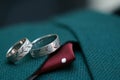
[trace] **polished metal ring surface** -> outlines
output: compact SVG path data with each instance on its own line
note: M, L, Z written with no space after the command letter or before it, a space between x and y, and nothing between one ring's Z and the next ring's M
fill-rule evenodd
M30 53L32 54L30 55L34 58L46 55L50 54L57 50L60 46L60 43L59 38L57 34L51 34L44 36L36 39L32 42L33 46Z
M9 61L15 63L20 60L27 54L28 54L32 47L32 43L26 38L25 38L23 39L22 39L13 45L8 51L6 55L6 57L8 60Z

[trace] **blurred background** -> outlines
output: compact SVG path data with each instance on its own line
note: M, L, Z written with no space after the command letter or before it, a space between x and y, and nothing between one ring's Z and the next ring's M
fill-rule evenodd
M95 10L101 13L115 15L120 15L120 0L0 0L0 27L3 27L10 24L22 23L23 22L28 22L41 21L46 20L54 16L56 16L60 14L64 14L65 13L73 10L78 9L82 10L87 8L90 9Z

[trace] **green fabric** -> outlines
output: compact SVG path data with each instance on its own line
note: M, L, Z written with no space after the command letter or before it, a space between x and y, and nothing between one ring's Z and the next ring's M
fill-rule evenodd
M31 41L32 41L37 38L41 36L43 36L47 34L55 33L59 35L61 41L61 45L62 44L69 40L76 41L76 40L72 34L68 31L64 29L57 27L53 24L49 23L41 23L43 24L37 23L30 23L32 24L28 23L30 24L24 24L12 25L8 28L3 28L5 29L0 30L1 37L0 41L1 43L0 48L1 52L0 57L0 80L24 80L30 76L33 72L39 68L41 64L45 61L46 57L47 56L36 59L34 59L30 57L30 54L24 58L19 63L14 65L12 64L8 64L5 56L7 51L14 43L22 38L26 37ZM65 34L68 36L64 37L64 35Z
M25 57L23 61L22 61L18 64L14 65L8 64L5 57L7 51L15 42L24 37L28 37L31 41L41 36L52 33L57 33L59 36L62 44L68 41L78 41L82 50L80 51L75 52L76 59L73 64L66 68L58 70L48 73L42 75L37 79L40 80L92 80L90 79L99 80L119 80L120 76L120 35L119 37L120 31L120 19L114 16L106 15L101 14L93 11L89 11L88 10L84 11L76 11L69 14L64 15L60 17L56 17L50 21L49 22L41 23L31 23L21 24L11 25L11 27L2 29L0 31L1 36L0 41L1 44L0 47L1 52L0 57L0 71L1 69L0 76L0 80L24 80L32 74L42 63L46 58L47 57L43 57L38 59L33 59L28 56Z
M96 12L86 11L84 12L78 12L70 14L71 15L66 15L66 16L56 20L58 21L58 22L65 25L69 26L76 34L78 36L79 42L80 43L84 54L87 60L90 71L94 80L120 80L120 18L115 16L107 15L100 14ZM80 74L79 76L81 76Z

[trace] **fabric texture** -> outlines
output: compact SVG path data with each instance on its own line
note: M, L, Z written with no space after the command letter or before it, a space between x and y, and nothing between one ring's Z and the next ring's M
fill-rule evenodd
M42 63L46 60L47 56L41 57L37 59L35 59L31 58L30 54L24 57L19 63L14 65L12 64L8 64L5 56L6 56L7 51L14 43L22 38L26 37L29 38L30 41L32 41L37 38L43 36L47 34L55 33L59 35L61 41L61 45L62 44L69 40L75 41L74 35L73 37L72 34L66 30L59 28L49 23L38 24L36 23L34 24L26 24L12 25L11 27L2 29L1 31L0 29L0 35L1 33L2 37L0 40L1 43L0 48L1 52L0 57L1 58L0 61L0 66L1 64L0 68L1 72L0 73L0 80L25 80L27 78L42 65ZM64 37L64 34L69 35L66 37Z
M0 48L1 52L0 57L0 71L1 69L0 76L0 80L24 80L28 77L36 70L40 67L41 63L43 63L46 58L45 57L37 59L28 58L26 55L25 60L26 61L21 61L18 65L13 65L7 64L5 56L7 51L10 47L12 45L18 40L24 37L28 37L31 41L38 37L39 37L46 34L55 33L59 35L60 36L61 44L62 44L68 41L78 41L80 46L81 50L75 52L76 59L73 64L68 67L48 73L42 75L37 79L40 80L90 80L119 80L120 78L120 50L120 35L119 37L120 31L120 19L115 16L101 14L93 11L85 10L87 11L76 11L72 12L69 14L63 15L60 17L56 17L49 22L41 23L30 23L11 25L12 26L16 26L18 27L13 27L5 28L0 30L0 34L2 35L0 41L1 43Z
M70 15L66 15L66 17L61 17L63 18L56 20L60 23L70 27L75 33L77 36L79 40L79 42L83 51L83 53L86 59L88 64L88 68L89 68L91 73L92 79L97 80L119 80L120 78L120 42L120 18L116 16L112 15L106 15L95 12L94 13L89 11L81 12L77 11L79 12L71 13Z

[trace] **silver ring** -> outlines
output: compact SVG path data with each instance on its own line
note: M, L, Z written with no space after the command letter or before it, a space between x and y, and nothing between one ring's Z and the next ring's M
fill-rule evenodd
M6 57L8 60L9 61L14 63L20 60L27 54L28 54L32 47L32 43L26 38L25 38L23 39L22 39L13 45L8 51L6 55Z
M51 34L38 38L32 42L33 46L30 53L31 53L31 56L35 58L41 56L47 55L53 53L55 51L60 47L60 43L59 38L57 34Z

